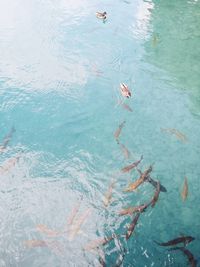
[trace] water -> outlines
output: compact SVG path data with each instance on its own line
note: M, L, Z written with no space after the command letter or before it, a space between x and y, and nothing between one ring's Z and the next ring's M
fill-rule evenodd
M61 0L57 1L7 0L1 1L0 20L0 135L1 144L13 126L16 130L11 137L8 146L0 155L1 171L0 208L1 212L0 231L0 266L99 266L98 254L82 250L89 241L115 233L122 235L131 219L127 217L119 217L117 212L126 207L138 205L149 201L154 193L154 188L145 182L135 193L122 193L127 184L138 176L136 170L129 174L118 175L121 168L145 156L139 168L144 169L154 162L152 177L161 181L168 191L160 194L158 204L141 215L133 236L126 242L120 239L127 252L122 266L187 266L187 258L180 253L170 252L165 248L156 245L153 241L167 241L183 234L193 236L197 239L188 246L195 258L199 259L200 241L199 237L200 217L199 203L200 109L200 31L200 1L164 1L160 0L148 1L117 1ZM55 231L63 231L73 209L81 199L79 218L86 213L87 218L81 227L81 231L71 242L67 232L56 237L50 237L43 232L38 231L38 225L42 224ZM103 248L107 266L113 266L120 252L116 239ZM120 82L128 83L134 96L125 102L134 110L129 112L119 105L120 94L119 89ZM123 120L127 120L119 139L131 152L131 157L127 160L114 139L114 132ZM104 207L102 199L112 180L118 177L113 193L112 203L108 208ZM161 130L161 128L176 128L186 136L188 140L185 144L175 136ZM48 241L48 247L27 248L26 241L35 239ZM180 194L185 175L188 177L189 190L188 199L183 203ZM95 11L105 11L109 14L105 23L95 17Z

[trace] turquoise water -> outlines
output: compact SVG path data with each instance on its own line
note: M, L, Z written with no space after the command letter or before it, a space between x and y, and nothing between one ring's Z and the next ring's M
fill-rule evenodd
M166 1L162 0L146 1L139 0L119 1L60 0L56 2L51 0L40 1L9 0L1 1L0 16L0 139L2 145L13 126L15 129L7 146L0 155L0 209L1 213L0 226L0 266L49 266L100 266L98 255L82 249L89 241L115 233L120 234L124 233L132 218L126 217L119 217L118 213L122 208L138 205L148 201L154 193L154 188L146 182L134 193L122 192L128 183L138 177L137 171L133 171L129 174L121 174L119 169L139 159L142 154L144 158L139 167L143 170L153 163L152 177L159 180L167 189L167 193L161 193L157 204L142 214L131 238L126 243L121 237L120 241L127 251L122 266L153 266L157 267L170 266L187 266L187 258L180 253L170 252L165 248L155 244L154 240L164 242L183 234L193 236L197 239L187 246L196 259L200 259L200 210L199 206L200 144L200 2L189 0ZM71 241L68 232L53 238L38 230L38 225L42 224L56 231L63 231L73 208L81 201L78 219L84 214L88 216L81 226L80 231ZM116 259L121 252L116 239L104 247L106 266L115 266ZM124 101L132 108L133 112L126 111L119 103L121 98L119 86L122 82L129 84L133 97ZM126 123L120 135L120 142L126 146L132 155L126 160L112 134L125 119ZM112 203L105 209L102 199L113 179L117 181L113 190ZM183 142L168 132L164 132L160 129L175 128L187 137L187 142ZM185 175L188 179L189 192L187 200L183 202L180 195ZM50 246L29 248L26 240L45 240ZM105 11L109 14L105 23L95 17L95 11Z

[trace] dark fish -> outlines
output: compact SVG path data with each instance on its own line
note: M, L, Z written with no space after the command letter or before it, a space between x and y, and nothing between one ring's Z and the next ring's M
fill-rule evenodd
M155 188L157 187L157 183L159 183L152 178L153 177L148 176L146 181L147 181L152 184ZM160 191L163 192L167 192L167 190L164 186L160 184Z
M151 201L151 205L153 208L158 200L160 192L160 183L158 180L156 190L154 195Z
M132 169L137 167L142 160L143 158L143 156L141 156L140 160L137 161L121 169L122 172L125 173L131 171Z
M156 243L161 246L171 246L176 245L180 243L183 243L184 245L185 246L194 240L196 238L189 236L181 236L183 237L179 237L174 239L167 242L161 243L155 241L155 243Z
M132 222L128 228L126 235L126 240L128 240L132 234L134 230L140 215L139 211L134 218Z
M129 185L128 188L125 189L124 192L128 192L132 191L136 189L144 182L145 182L149 174L152 170L152 166L150 165L148 169L144 171L144 173L141 172L141 174L139 178L134 182Z
M118 244L120 248L120 253L118 257L117 258L115 264L111 267L120 267L122 264L124 260L125 256L127 252L127 251L122 245L119 241Z
M192 253L187 249L183 247L177 247L169 249L170 251L177 250L181 250L187 257L191 266L194 267L198 266L197 265L197 261L194 257Z
M132 215L133 213L140 212L144 212L148 206L150 204L141 204L143 205L132 207L131 207L121 210L119 213L120 216L127 215Z
M0 152L3 152L6 148L10 141L14 132L15 132L15 128L13 127L12 127L9 133L5 136L1 145L0 146Z

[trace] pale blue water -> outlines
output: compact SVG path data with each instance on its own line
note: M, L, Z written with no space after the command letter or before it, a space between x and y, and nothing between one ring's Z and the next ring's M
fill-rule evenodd
M200 182L200 51L200 2L180 0L174 1L156 0L152 1L132 0L127 1L51 0L40 1L10 0L0 0L0 137L1 143L14 125L15 130L7 148L0 156L1 167L0 172L0 266L38 267L43 266L99 266L98 255L84 251L83 247L90 241L114 233L122 234L132 219L118 216L117 212L126 207L141 204L151 199L155 189L149 184L145 183L134 193L126 194L122 192L129 181L137 178L138 174L134 171L130 174L116 176L121 168L137 160L142 154L145 158L140 166L143 170L154 162L152 177L159 180L168 189L167 193L161 193L158 203L141 215L134 233L127 243L120 239L127 252L122 266L151 266L187 266L187 258L180 253L169 252L166 248L156 245L153 240L164 242L183 234L194 236L196 240L188 245L188 249L200 260L200 200L199 196ZM56 231L62 231L72 210L82 196L79 217L90 208L90 213L81 228L82 232L70 242L68 233L54 238L38 231L37 224L43 224ZM134 112L125 111L118 103L121 97L119 87L120 82L128 83L134 97L126 101ZM106 266L114 266L116 259L120 252L116 240L103 248L106 258ZM42 247L28 248L24 242L33 239L58 241L63 250L59 253L57 247L49 248ZM113 135L118 126L123 120L127 120L119 139L131 151L131 158L126 161ZM105 210L102 199L112 180L117 177L111 205ZM162 132L160 128L175 128L187 136L188 142L184 143L168 133ZM189 192L187 200L183 202L180 195L185 175L188 177ZM109 14L105 23L95 17L95 11L105 11ZM19 161L6 167L6 161L11 158L15 159L20 156Z

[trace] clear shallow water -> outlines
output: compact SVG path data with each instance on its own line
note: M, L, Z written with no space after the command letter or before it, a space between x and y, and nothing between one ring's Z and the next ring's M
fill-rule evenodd
M15 130L6 151L1 154L1 179L0 266L99 266L98 256L92 253L83 251L83 247L91 240L113 233L123 234L131 218L119 217L117 212L123 208L148 201L155 190L148 184L143 184L135 194L124 194L123 190L130 180L137 177L137 173L133 171L130 175L118 175L113 197L113 203L105 210L102 199L113 179L122 167L144 156L141 168L145 169L150 163L155 163L152 177L158 178L167 189L168 193L162 193L156 206L142 214L134 233L128 243L121 241L127 250L123 266L186 266L187 260L182 254L169 252L165 249L156 245L153 240L166 241L178 236L182 233L196 237L195 241L187 247L199 258L200 244L199 228L200 224L199 195L200 117L199 87L200 57L199 45L200 5L199 1L152 1L147 2L137 1L39 1L0 1L0 137L2 141L14 125ZM90 213L81 228L82 232L71 242L68 234L52 238L37 230L37 224L44 224L57 231L63 230L72 210L82 196L79 217L89 209ZM130 87L134 96L127 102L133 110L132 114L118 105L119 97L119 82L126 82ZM131 158L126 160L112 135L123 120L127 120L119 139L131 152ZM114 266L119 250L113 241L104 248L107 266ZM23 242L30 239L55 240L60 243L49 243L50 248L27 248ZM163 132L159 128L176 128L187 136L189 142L183 143L174 136ZM189 192L187 201L183 203L180 196L184 175L188 176ZM108 12L108 19L105 23L95 18L95 12L99 10ZM7 166L9 158L13 159ZM15 162L17 155L20 159Z

